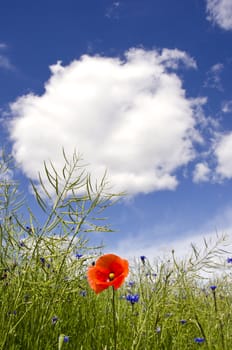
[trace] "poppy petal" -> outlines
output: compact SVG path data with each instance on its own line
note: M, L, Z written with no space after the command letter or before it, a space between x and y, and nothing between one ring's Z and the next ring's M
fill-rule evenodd
M90 287L97 293L99 293L104 290L111 286L117 289L121 286L127 276L129 272L129 265L127 260L123 259L118 256L114 254L105 254L99 258L96 262L96 264L88 269L87 276ZM109 279L109 276L112 272L114 275L114 279L112 280Z

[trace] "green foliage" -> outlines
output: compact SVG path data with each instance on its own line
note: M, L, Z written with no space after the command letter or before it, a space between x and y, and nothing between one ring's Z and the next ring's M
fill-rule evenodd
M107 232L111 228L98 224L103 210L110 205L115 196L106 193L105 177L100 184L93 186L89 176L81 165L76 153L70 161L64 153L64 166L59 174L53 165L45 165L45 172L39 176L39 182L32 184L36 198L44 213L39 220L29 207L29 222L24 222L23 215L27 208L18 191L18 184L14 181L9 158L1 158L0 197L0 308L0 350L58 349L109 350L114 349L114 323L112 305L112 290L108 289L97 295L89 288L86 278L86 271L99 253L98 248L89 248L84 232L102 230ZM225 265L227 251L223 250L225 239L223 236L212 247L207 241L202 252L193 246L193 255L186 261L178 261L173 251L170 259L156 261L152 264L146 259L131 263L129 281L114 294L117 334L117 350L124 350L160 350L199 349L230 350L232 341L231 312L232 293L230 264ZM221 273L210 280L205 274L206 270ZM128 294L140 297L134 303L127 299ZM203 343L197 343L195 339L204 339ZM48 181L44 181L44 173Z

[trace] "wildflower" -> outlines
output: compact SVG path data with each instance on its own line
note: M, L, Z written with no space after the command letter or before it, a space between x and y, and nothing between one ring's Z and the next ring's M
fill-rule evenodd
M56 316L52 317L52 324L55 325L57 323L58 319L58 318L59 317Z
M147 274L146 272L146 277L154 278L158 276L157 275L156 273L152 273L148 272Z
M161 332L161 328L162 327L158 326L156 328L156 333L160 333Z
M76 257L78 259L80 259L83 255L82 254L78 254L77 252Z
M232 263L232 258L230 257L228 258L227 259L227 263Z
M81 294L79 295L85 297L87 294L88 293L84 290L81 290L79 294Z
M205 340L205 338L195 337L197 338L194 338L195 343L203 343Z
M40 261L43 266L45 263L45 258L44 257L40 257Z
M129 287L133 287L135 284L135 282L133 281L129 281L128 283Z
M63 338L64 343L67 343L69 340L69 336L64 336L64 340Z
M187 323L188 322L184 319L183 319L179 321L181 322L180 323L183 325Z
M214 290L218 287L216 285L212 285L211 287L210 285L210 289L213 291L216 291Z
M63 343L67 343L69 340L69 336L63 335L65 334L60 334L58 340L58 350L61 350L63 345Z
M129 294L126 296L126 300L128 301L133 305L139 301L139 295L137 294L132 295L134 294Z
M112 254L104 254L96 261L95 265L88 268L87 276L90 287L96 292L94 293L99 293L111 286L117 289L122 285L129 272L129 265L127 260L123 259L116 255Z
M20 248L21 247L25 247L25 244L23 240L20 240L19 243Z
M140 258L143 264L145 264L146 256L140 256Z

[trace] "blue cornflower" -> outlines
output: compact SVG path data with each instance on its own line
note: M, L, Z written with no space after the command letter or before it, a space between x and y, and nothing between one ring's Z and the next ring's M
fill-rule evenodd
M45 262L45 258L44 257L40 257L40 261L42 265L43 264L44 266Z
M139 295L137 294L129 294L126 296L126 300L128 301L133 305L139 301Z
M194 341L197 343L201 343L205 342L205 338L197 337L193 339L195 340Z
M88 293L84 290L81 290L80 293L81 296L85 297L87 294Z
M218 287L216 285L212 285L211 287L210 285L210 289L213 291L216 291L214 290Z
M52 319L52 324L55 325L57 323L58 319L58 317L57 316L53 316Z
M144 255L140 256L140 258L143 264L145 264L146 256L142 256Z
M230 257L228 258L227 259L227 263L231 263L232 265L232 258Z
M129 287L133 287L135 284L135 282L133 281L129 281L128 283Z
M84 255L82 254L78 254L77 252L76 257L78 259L79 259Z
M187 323L187 320L183 319L179 321L181 322L180 323L183 325Z
M64 336L63 340L65 344L66 343L69 341L69 336Z
M20 240L19 243L20 247L25 247L25 244L23 240Z

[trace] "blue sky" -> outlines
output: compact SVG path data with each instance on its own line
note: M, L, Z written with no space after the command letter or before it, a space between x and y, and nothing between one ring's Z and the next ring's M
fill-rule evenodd
M187 0L79 1L43 1L38 2L10 0L1 5L0 18L0 128L1 147L7 147L12 153L22 172L20 178L28 192L27 179L36 179L44 160L52 160L58 167L62 167L62 146L70 155L76 147L87 163L94 179L100 179L106 168L111 186L116 191L128 191L128 198L113 207L107 213L115 233L90 235L90 241L96 243L103 241L106 245L105 250L128 256L145 255L152 257L168 253L174 248L181 256L187 252L192 241L201 247L204 238L215 240L215 233L232 235L232 200L231 195L232 171L232 0Z

